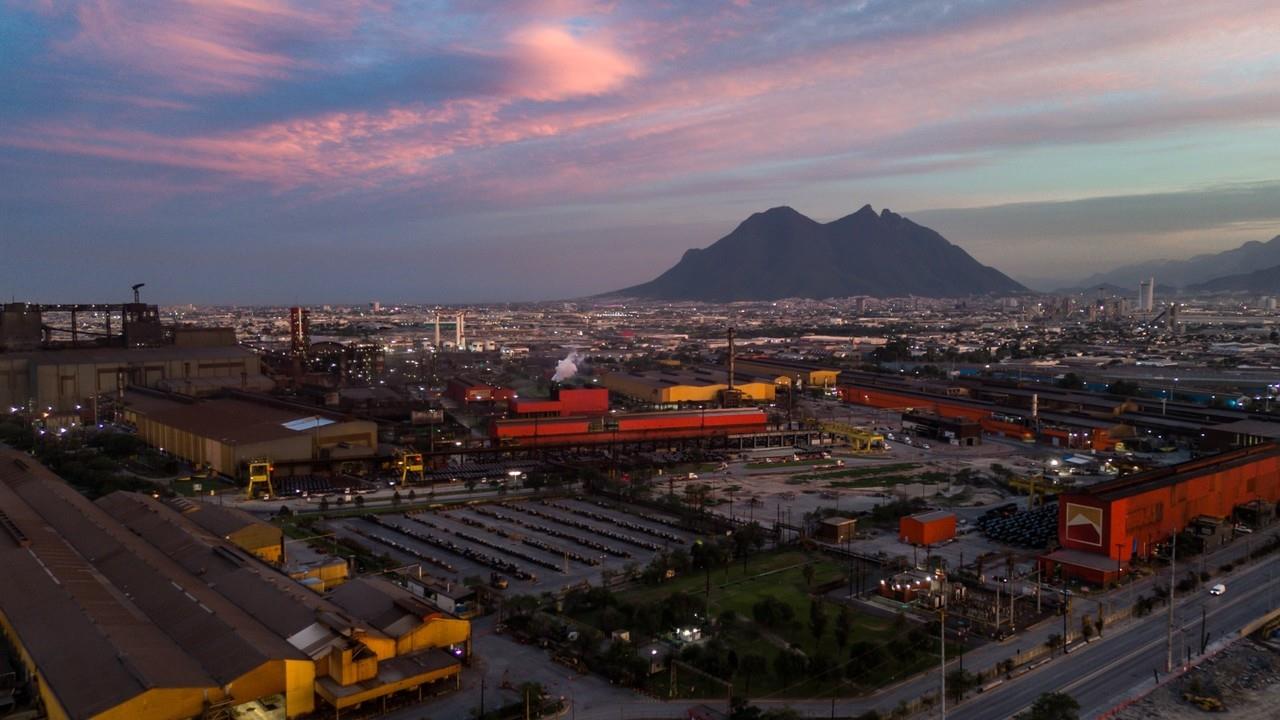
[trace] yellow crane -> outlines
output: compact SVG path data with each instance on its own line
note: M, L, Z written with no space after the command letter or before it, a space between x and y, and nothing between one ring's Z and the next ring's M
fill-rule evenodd
M866 428L839 422L829 421L823 421L818 424L821 431L845 438L849 443L854 452L869 452L885 449L885 440L884 436Z
M256 458L248 462L248 483L245 495L250 499L255 498L257 488L265 488L265 493L268 497L274 494L271 478L273 469L270 459L265 458Z
M400 473L400 485L405 485L411 476L416 476L419 483L425 483L425 467L422 453L414 451L402 450L397 450L395 454L396 458L396 467Z
M1043 504L1048 482L1042 474L1025 477L1013 476L1008 481L1009 487L1014 490L1027 493L1029 500L1028 507L1035 507Z

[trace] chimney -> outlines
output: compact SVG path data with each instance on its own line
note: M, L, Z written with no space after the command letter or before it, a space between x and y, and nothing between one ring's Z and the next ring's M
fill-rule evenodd
M464 336L464 313L458 313L455 320L455 343L456 349L460 351L463 349Z
M435 316L434 331L434 345L438 353L440 347L441 339L440 316L438 312Z
M731 394L735 389L735 329L731 326L727 331L728 343L728 389Z

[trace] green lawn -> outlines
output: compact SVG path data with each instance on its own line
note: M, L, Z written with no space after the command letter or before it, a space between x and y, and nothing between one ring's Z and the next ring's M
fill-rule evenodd
M905 662L886 649L884 662L865 678L863 687L843 683L843 665L849 658L848 647L842 652L836 641L834 628L841 606L823 601L828 623L821 637L814 637L810 625L810 597L802 569L807 562L814 566L814 586L844 577L845 569L833 559L822 555L795 551L765 554L749 561L745 574L741 563L711 573L710 611L717 617L729 609L739 616L737 624L720 636L739 657L755 653L765 658L770 669L750 681L751 696L803 697L849 695L912 675L936 662L935 654L921 653ZM779 642L796 646L809 657L822 653L832 658L831 670L816 677L806 672L805 679L788 684L777 678L772 668L776 656L784 651ZM639 587L618 594L620 602L637 604L654 603L674 593L685 592L700 598L706 591L706 575L696 573L653 587ZM863 640L884 645L907 630L895 628L894 620L862 613L854 613L849 645ZM795 618L788 626L770 630L753 622L753 606L768 595L791 607ZM713 697L722 693L724 688L691 672L677 670L676 697ZM652 677L648 689L660 697L669 697L669 674L664 672ZM747 693L746 678L734 678L735 694ZM595 618L581 617L589 623Z

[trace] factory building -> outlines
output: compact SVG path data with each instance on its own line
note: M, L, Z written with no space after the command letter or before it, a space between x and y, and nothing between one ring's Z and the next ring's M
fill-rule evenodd
M605 388L571 388L557 387L552 390L550 399L525 398L517 397L511 401L510 411L512 415L522 417L589 416L606 414L609 410L609 391Z
M736 358L736 366L740 370L774 378L775 384L789 386L798 378L802 387L836 388L839 380L840 370L834 369L811 363L760 356L744 356Z
M112 518L203 583L226 602L255 619L262 631L298 650L307 661L305 691L316 710L333 710L336 716L349 707L434 683L448 681L448 686L456 686L462 660L470 651L470 623L451 617L380 578L352 580L339 587L343 601L323 598L210 535L164 504L142 494L117 492L96 501ZM382 602L388 596L396 600Z
M954 538L956 534L957 522L955 514L947 511L930 511L900 518L900 524L899 535L902 542L919 546L926 546L938 544Z
M249 393L234 392L211 398L197 399L146 390L130 390L124 393L123 419L137 428L140 437L150 444L198 466L206 465L214 471L230 477L239 477L243 466L251 459L265 458L277 463L305 464L308 460L357 459L372 457L377 451L377 430L375 422L356 419L307 406L300 406Z
M992 402L959 396L940 395L901 388L889 388L861 384L840 386L840 394L845 402L906 413L926 413L945 418L976 421L984 432L1029 442L1037 440L1059 447L1108 451L1115 448L1118 435L1132 431L1118 421L1054 413L1043 413L996 405Z
M464 405L472 403L503 402L512 401L515 397L515 393L511 389L493 386L464 376L450 378L446 390L446 395L457 402Z
M142 720L195 717L216 710L242 710L263 718L291 718L314 711L315 664L298 648L267 630L253 615L214 590L194 574L31 459L19 453L0 449L0 602L0 626L38 693L44 713L51 718L101 718L105 720ZM202 563L252 563L248 556L217 555L206 545ZM176 553L192 549L189 542L173 548Z
M114 396L127 386L154 388L195 395L211 393L225 387L259 391L273 388L273 382L261 373L259 359L251 350L238 346L231 328L204 328L162 325L157 307L136 302L132 304L67 304L45 305L13 303L0 306L0 406L66 412L89 407L102 395Z
M964 447L981 445L983 429L980 422L965 417L946 417L926 412L913 411L902 414L902 427L903 431Z
M172 346L148 348L90 348L0 353L0 406L39 409L51 408L58 412L74 411L77 405L87 409L97 397L115 397L126 387L152 388L194 395L210 394L227 387L261 392L275 385L260 372L258 356L246 348L233 344L216 346Z
M165 501L167 505L210 534L224 539L269 564L278 565L284 560L284 534L280 528L269 523L259 520L252 515L238 508L177 498Z
M1111 581L1131 558L1152 558L1158 546L1199 519L1232 519L1239 508L1280 500L1280 445L1268 443L1117 478L1074 493L1060 495L1058 532L1061 549L1040 558L1046 573L1060 568L1063 574L1096 583Z
M728 372L717 368L694 368L681 370L665 370L653 372L621 372L605 374L600 381L606 388L635 402L661 408L674 408L697 404L717 405L722 403L729 388ZM743 401L751 403L773 403L776 398L775 378L740 372L735 372L733 386Z
M734 408L607 415L601 418L575 416L565 417L495 420L490 429L491 437L501 445L561 445L645 441L667 441L763 432L768 427L765 412L755 408Z

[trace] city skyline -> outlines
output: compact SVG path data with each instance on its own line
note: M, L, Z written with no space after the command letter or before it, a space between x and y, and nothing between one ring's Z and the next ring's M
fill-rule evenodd
M404 7L370 2L324 9L270 0L192 3L6 4L0 11L0 79L9 90L0 108L0 214L6 218L0 291L19 299L112 299L142 280L158 302L463 302L568 298L647 281L675 263L686 248L708 246L753 212L784 204L825 221L870 204L905 214L1018 280L1077 279L1121 263L1218 251L1280 233L1278 52L1268 34L1280 18L1273 3L927 3L658 5L531 2Z

